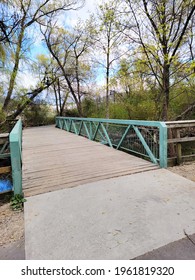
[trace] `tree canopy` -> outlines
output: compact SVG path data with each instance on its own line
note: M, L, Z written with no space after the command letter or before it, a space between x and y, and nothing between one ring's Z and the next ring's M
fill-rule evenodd
M0 0L0 69L1 73L0 88L0 123L8 119L12 119L28 111L28 107L34 110L35 106L42 108L48 104L59 115L74 115L90 117L167 120L194 118L195 114L195 50L194 42L195 20L195 0L179 0L104 0L97 2L97 8L82 19L68 21L74 14L74 9L82 15L82 8L86 2L81 0L20 0L6 1Z

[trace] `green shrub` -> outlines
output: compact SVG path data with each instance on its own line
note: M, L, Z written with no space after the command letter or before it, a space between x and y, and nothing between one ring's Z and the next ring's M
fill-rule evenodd
M18 194L17 194L13 196L10 201L10 205L13 211L18 211L23 209L23 203L26 202L26 198L25 200L22 195Z

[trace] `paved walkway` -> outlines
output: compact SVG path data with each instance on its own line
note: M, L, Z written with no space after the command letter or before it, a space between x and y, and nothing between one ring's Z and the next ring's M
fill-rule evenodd
M185 237L184 230L190 235L195 232L195 183L166 170L159 169L142 173L129 175L80 185L73 188L69 188L39 195L28 197L25 206L25 247L27 259L133 259L166 245L179 240ZM186 249L186 258L193 258L193 253L189 255L187 246Z

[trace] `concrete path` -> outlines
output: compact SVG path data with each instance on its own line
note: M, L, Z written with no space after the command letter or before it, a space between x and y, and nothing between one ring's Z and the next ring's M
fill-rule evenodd
M159 169L138 174L130 175L87 184L73 188L65 189L28 198L25 204L25 241L26 259L132 259L145 254L153 250L185 237L184 229L188 235L195 233L195 183L177 175L167 170Z

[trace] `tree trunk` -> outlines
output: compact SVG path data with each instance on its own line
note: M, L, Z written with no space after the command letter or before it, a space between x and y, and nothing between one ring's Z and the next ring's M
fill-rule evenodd
M67 100L69 95L69 92L67 92L63 102L62 105L61 109L60 110L60 116L63 116L64 114L64 110L66 103Z
M60 114L61 112L62 102L61 98L62 100L61 96L60 85L59 77L57 80L57 88L58 96L59 104L59 108ZM61 113L60 115L61 117Z
M5 99L4 104L2 110L5 111L6 111L9 103L10 102L13 91L15 84L16 77L18 72L20 57L20 55L22 47L22 43L24 36L25 27L24 26L24 17L21 24L21 28L17 44L16 52L15 57L15 61L13 71L12 71L9 83L9 86L6 98Z
M79 117L83 117L83 111L81 102L80 97L76 104L77 105L77 109L78 111Z
M107 54L107 58L106 73L106 118L109 119L109 81L110 71L109 58L110 60L109 54L109 50Z
M21 114L26 107L32 102L34 98L44 90L46 89L53 84L54 81L50 82L47 86L41 86L40 88L36 89L30 93L29 94L31 95L29 99L25 100L22 104L19 104L15 112L7 117L7 119L14 119Z
M59 110L58 101L57 92L55 84L54 84L53 88L54 90L55 98L56 110L58 116L59 114Z
M169 102L170 86L170 66L166 63L165 62L163 69L163 102L162 115L162 119L163 121L167 121L168 119L168 114Z
M76 76L77 90L77 94L78 98L77 107L80 118L81 117L83 116L83 112L82 108L81 97L80 86L79 71L79 62L78 57L75 52L76 64Z

